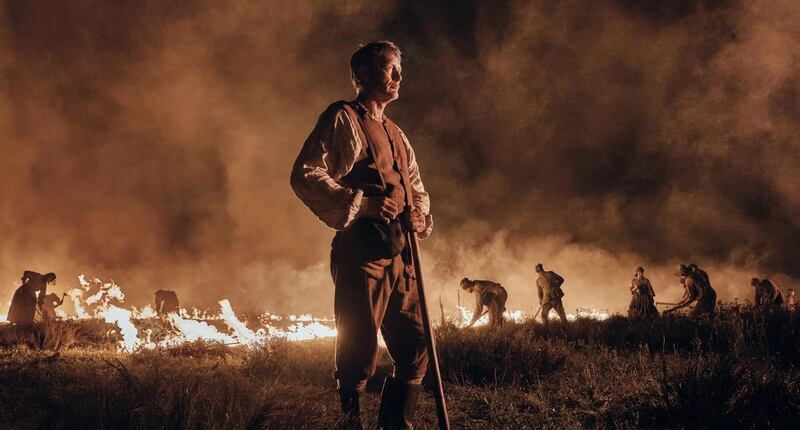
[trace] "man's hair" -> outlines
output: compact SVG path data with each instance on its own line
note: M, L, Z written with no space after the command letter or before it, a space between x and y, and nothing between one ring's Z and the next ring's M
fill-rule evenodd
M46 283L50 283L55 281L56 280L56 276L54 273L50 272L50 273L45 274L43 278Z
M472 282L467 278L463 278L460 283L461 288L463 289L467 289Z
M751 286L755 286L759 284L760 282L761 281L757 278L752 278L751 281Z
M394 53L400 58L402 53L399 47L394 43L390 41L377 41L361 45L358 50L355 51L351 57L350 64L351 80L357 92L363 90L364 79L358 75L362 68L366 68L370 73L377 67L380 57L388 52Z
M635 273L644 273L644 271L645 271L643 267L640 266L635 269Z

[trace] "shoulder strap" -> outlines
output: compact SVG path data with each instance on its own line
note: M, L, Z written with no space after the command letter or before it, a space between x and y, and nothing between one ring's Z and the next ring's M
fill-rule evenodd
M371 155L374 159L376 152L372 142L367 137L361 117L358 114L349 102L345 101L341 101L340 103L350 118L356 130L355 130L360 140L366 144ZM387 185L380 168L376 168L380 177L381 183L384 187Z
M392 121L387 118L385 127L387 135L390 140L395 151L398 155L398 164L408 205L413 206L413 191L410 184L408 155L406 151L405 144L398 126ZM399 143L394 141L397 140L392 137L393 131L399 139Z

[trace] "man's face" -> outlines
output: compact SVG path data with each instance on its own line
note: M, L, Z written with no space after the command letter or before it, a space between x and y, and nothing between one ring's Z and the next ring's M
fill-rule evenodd
M643 276L643 272L638 271L636 272L635 273L635 277L639 279L641 279Z
M391 51L381 55L375 69L371 72L368 80L364 85L364 92L371 98L381 102L389 102L397 99L399 96L400 83L402 79L402 69L399 57Z

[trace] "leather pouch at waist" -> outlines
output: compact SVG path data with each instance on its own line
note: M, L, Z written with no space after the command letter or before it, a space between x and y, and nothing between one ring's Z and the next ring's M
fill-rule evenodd
M339 232L335 235L332 246L336 255L349 261L361 263L382 259L390 259L404 251L406 245L405 232L399 220L394 220L387 224L378 219L366 218L360 218L347 229Z

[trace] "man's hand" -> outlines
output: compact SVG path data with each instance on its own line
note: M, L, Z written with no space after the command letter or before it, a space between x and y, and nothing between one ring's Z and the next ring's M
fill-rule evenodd
M365 201L366 209L363 216L380 219L388 224L392 220L396 218L401 211L399 205L393 200L387 197L375 196L377 197L365 197Z
M411 213L411 222L413 230L418 233L422 233L426 230L427 226L426 219L425 215L417 209L413 209Z

